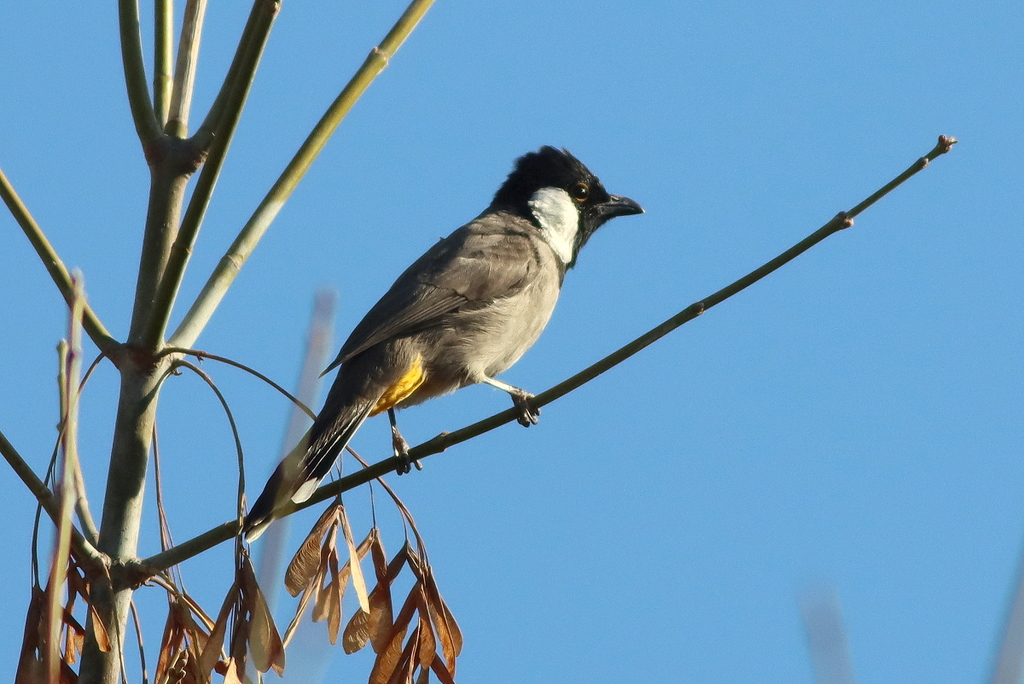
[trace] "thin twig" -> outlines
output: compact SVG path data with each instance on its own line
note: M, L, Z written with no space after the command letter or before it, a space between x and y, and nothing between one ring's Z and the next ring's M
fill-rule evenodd
M164 334L190 257L241 115L272 26L280 8L280 0L256 0L234 59L220 93L203 125L190 143L198 149L205 150L206 158L171 248L166 265L154 298L145 339L161 339ZM217 112L214 129L208 129L213 111Z
M72 513L70 508L79 507L84 495L75 484L84 481L78 454L78 419L80 407L82 354L81 335L82 328L81 323L86 300L84 290L82 275L77 269L72 276L74 295L69 314L69 331L66 360L65 390L66 400L66 412L62 416L62 443L64 455L64 468L60 486L62 505L67 504L64 513L70 526Z
M18 476L56 525L60 519L60 513L59 504L51 492L24 460L2 432L0 432L0 452ZM109 563L109 559L92 545L76 529L72 528L71 542L77 558L87 568L91 570Z
M226 399L210 376L197 366L187 361L179 360L174 363L174 367L185 367L192 371L207 383L219 400L229 422L236 448L237 463L239 472L238 479L238 514L240 519L245 516L244 499L245 486L244 465L244 456L242 444L232 412Z
M171 102L166 129L169 135L181 138L186 137L195 79L195 75L207 3L207 0L187 0L178 48Z
M751 285L834 233L852 225L851 212L841 213L809 236L764 265L717 292L687 307L671 318L584 370L530 399L531 406L537 408L549 404L608 370L712 307ZM229 521L171 549L141 561L136 568L140 574L159 572L229 539L238 534L240 526L238 521ZM338 495L395 470L402 462L393 456L321 487L304 503L297 505L287 502L277 510L277 517L283 517ZM439 435L411 449L408 456L414 461L436 453L515 420L519 414L518 409L508 409L456 431ZM855 208L859 212L925 167L929 161L950 150L956 139L940 135L938 145L906 171Z
M156 140L162 135L148 90L143 54L138 5L137 0L119 0L118 5L119 28L122 59L129 103L137 134L145 147Z
M73 296L73 288L70 274L43 232L17 194L4 173L0 169L0 195L6 204L50 274L65 300L70 306ZM98 348L116 362L116 352L121 344L112 337L90 306L86 303L84 312L83 325L87 333Z
M75 470L77 496L76 509L83 534L94 546L98 546L99 532L91 512L83 474L80 465ZM92 362L83 376L78 388L79 401L88 381L105 356L102 351Z
M268 377L252 368L226 357L213 354L200 350L172 347L166 347L161 350L159 356L170 354L180 354L194 356L200 359L207 359L226 364L244 371L263 381L283 395L310 418L315 421L317 415L303 402Z
M221 260L194 303L170 340L171 346L190 347L199 336L242 267L257 245L284 204L343 119L406 39L432 4L434 0L414 0L378 47L374 48L359 69L325 113L243 228Z
M143 636L139 616L133 599L130 603L130 612L133 619L139 650L141 672L143 684L148 684L149 681L146 662ZM126 678L124 681L128 681Z
M79 378L81 373L81 323L85 298L81 274L77 271L72 275L73 293L68 319L68 341L60 347L61 369L59 375L64 385L61 389L61 424L63 461L59 479L55 484L58 494L58 518L49 578L46 590L47 597L45 642L49 645L44 656L48 681L57 681L61 663L58 646L63 624L63 591L72 550L73 510L77 499L74 473L78 467L77 456Z

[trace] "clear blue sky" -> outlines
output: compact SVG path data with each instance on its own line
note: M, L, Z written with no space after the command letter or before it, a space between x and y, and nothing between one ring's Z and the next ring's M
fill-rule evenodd
M956 149L812 252L556 404L528 431L512 424L426 461L425 471L391 481L416 515L443 591L467 638L457 677L463 682L812 682L797 600L807 586L833 585L841 601L859 681L957 683L985 678L1024 537L1024 372L1021 264L1024 259L1020 141L1024 119L1024 9L1019 2L694 2L486 3L440 0L339 130L250 260L197 346L254 366L288 387L294 385L314 290L326 284L339 290L337 337L342 338L405 266L435 240L482 211L518 155L544 144L567 146L602 178L609 190L639 200L648 214L613 221L590 242L567 281L555 316L541 340L503 379L539 392L773 256L873 191L950 133L962 141ZM10 7L0 25L0 163L68 265L83 269L91 302L115 336L126 333L149 179L124 99L114 5L41 1ZM363 4L285 2L183 287L182 302L189 301L313 123L405 5L390 1ZM40 472L52 446L57 415L54 347L64 332L64 305L20 230L4 210L0 222L0 428ZM160 435L174 537L182 541L233 516L235 476L231 437L213 395L193 377L170 381L160 404ZM7 560L0 567L9 605L0 622L0 679L11 680L27 602L32 498L5 467L0 482ZM252 497L277 459L287 406L275 393L235 371L206 363L234 407L245 444ZM400 415L404 433L414 444L508 407L504 393L477 386ZM94 509L99 510L117 385L114 371L105 366L86 394L82 450ZM198 77L197 112L208 106L245 17L244 3L211 3ZM223 548L183 567L187 586L212 612L227 589L230 557ZM326 681L361 681L370 661L335 649ZM361 430L352 446L376 461L390 451L384 419ZM151 648L164 620L162 591L141 594ZM389 552L401 546L400 524L381 503ZM358 536L368 525L367 496L350 494ZM158 546L150 496L142 553Z

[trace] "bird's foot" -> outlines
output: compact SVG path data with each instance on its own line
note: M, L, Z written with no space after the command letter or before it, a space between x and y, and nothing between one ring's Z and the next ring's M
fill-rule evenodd
M510 392L514 405L518 412L517 420L523 427L529 427L538 423L541 409L531 407L529 400L535 397L534 395L523 390L519 390L515 392Z
M398 431L397 426L392 425L392 437L394 456L400 461L395 471L399 476L410 472L413 465L419 470L423 469L422 464L418 461L412 461L409 455L410 446Z

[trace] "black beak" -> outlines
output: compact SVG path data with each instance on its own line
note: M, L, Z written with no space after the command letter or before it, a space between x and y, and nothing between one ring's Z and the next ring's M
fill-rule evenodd
M600 204L595 207L596 213L602 223L612 218L621 216L641 214L644 213L644 209L636 202L630 198L614 195L610 195L608 201Z

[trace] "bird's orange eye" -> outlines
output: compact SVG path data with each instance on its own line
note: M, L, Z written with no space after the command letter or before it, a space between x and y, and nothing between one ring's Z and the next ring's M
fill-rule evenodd
M590 192L589 186L586 183L578 182L571 189L571 193L574 198L579 201L582 202L588 199Z

